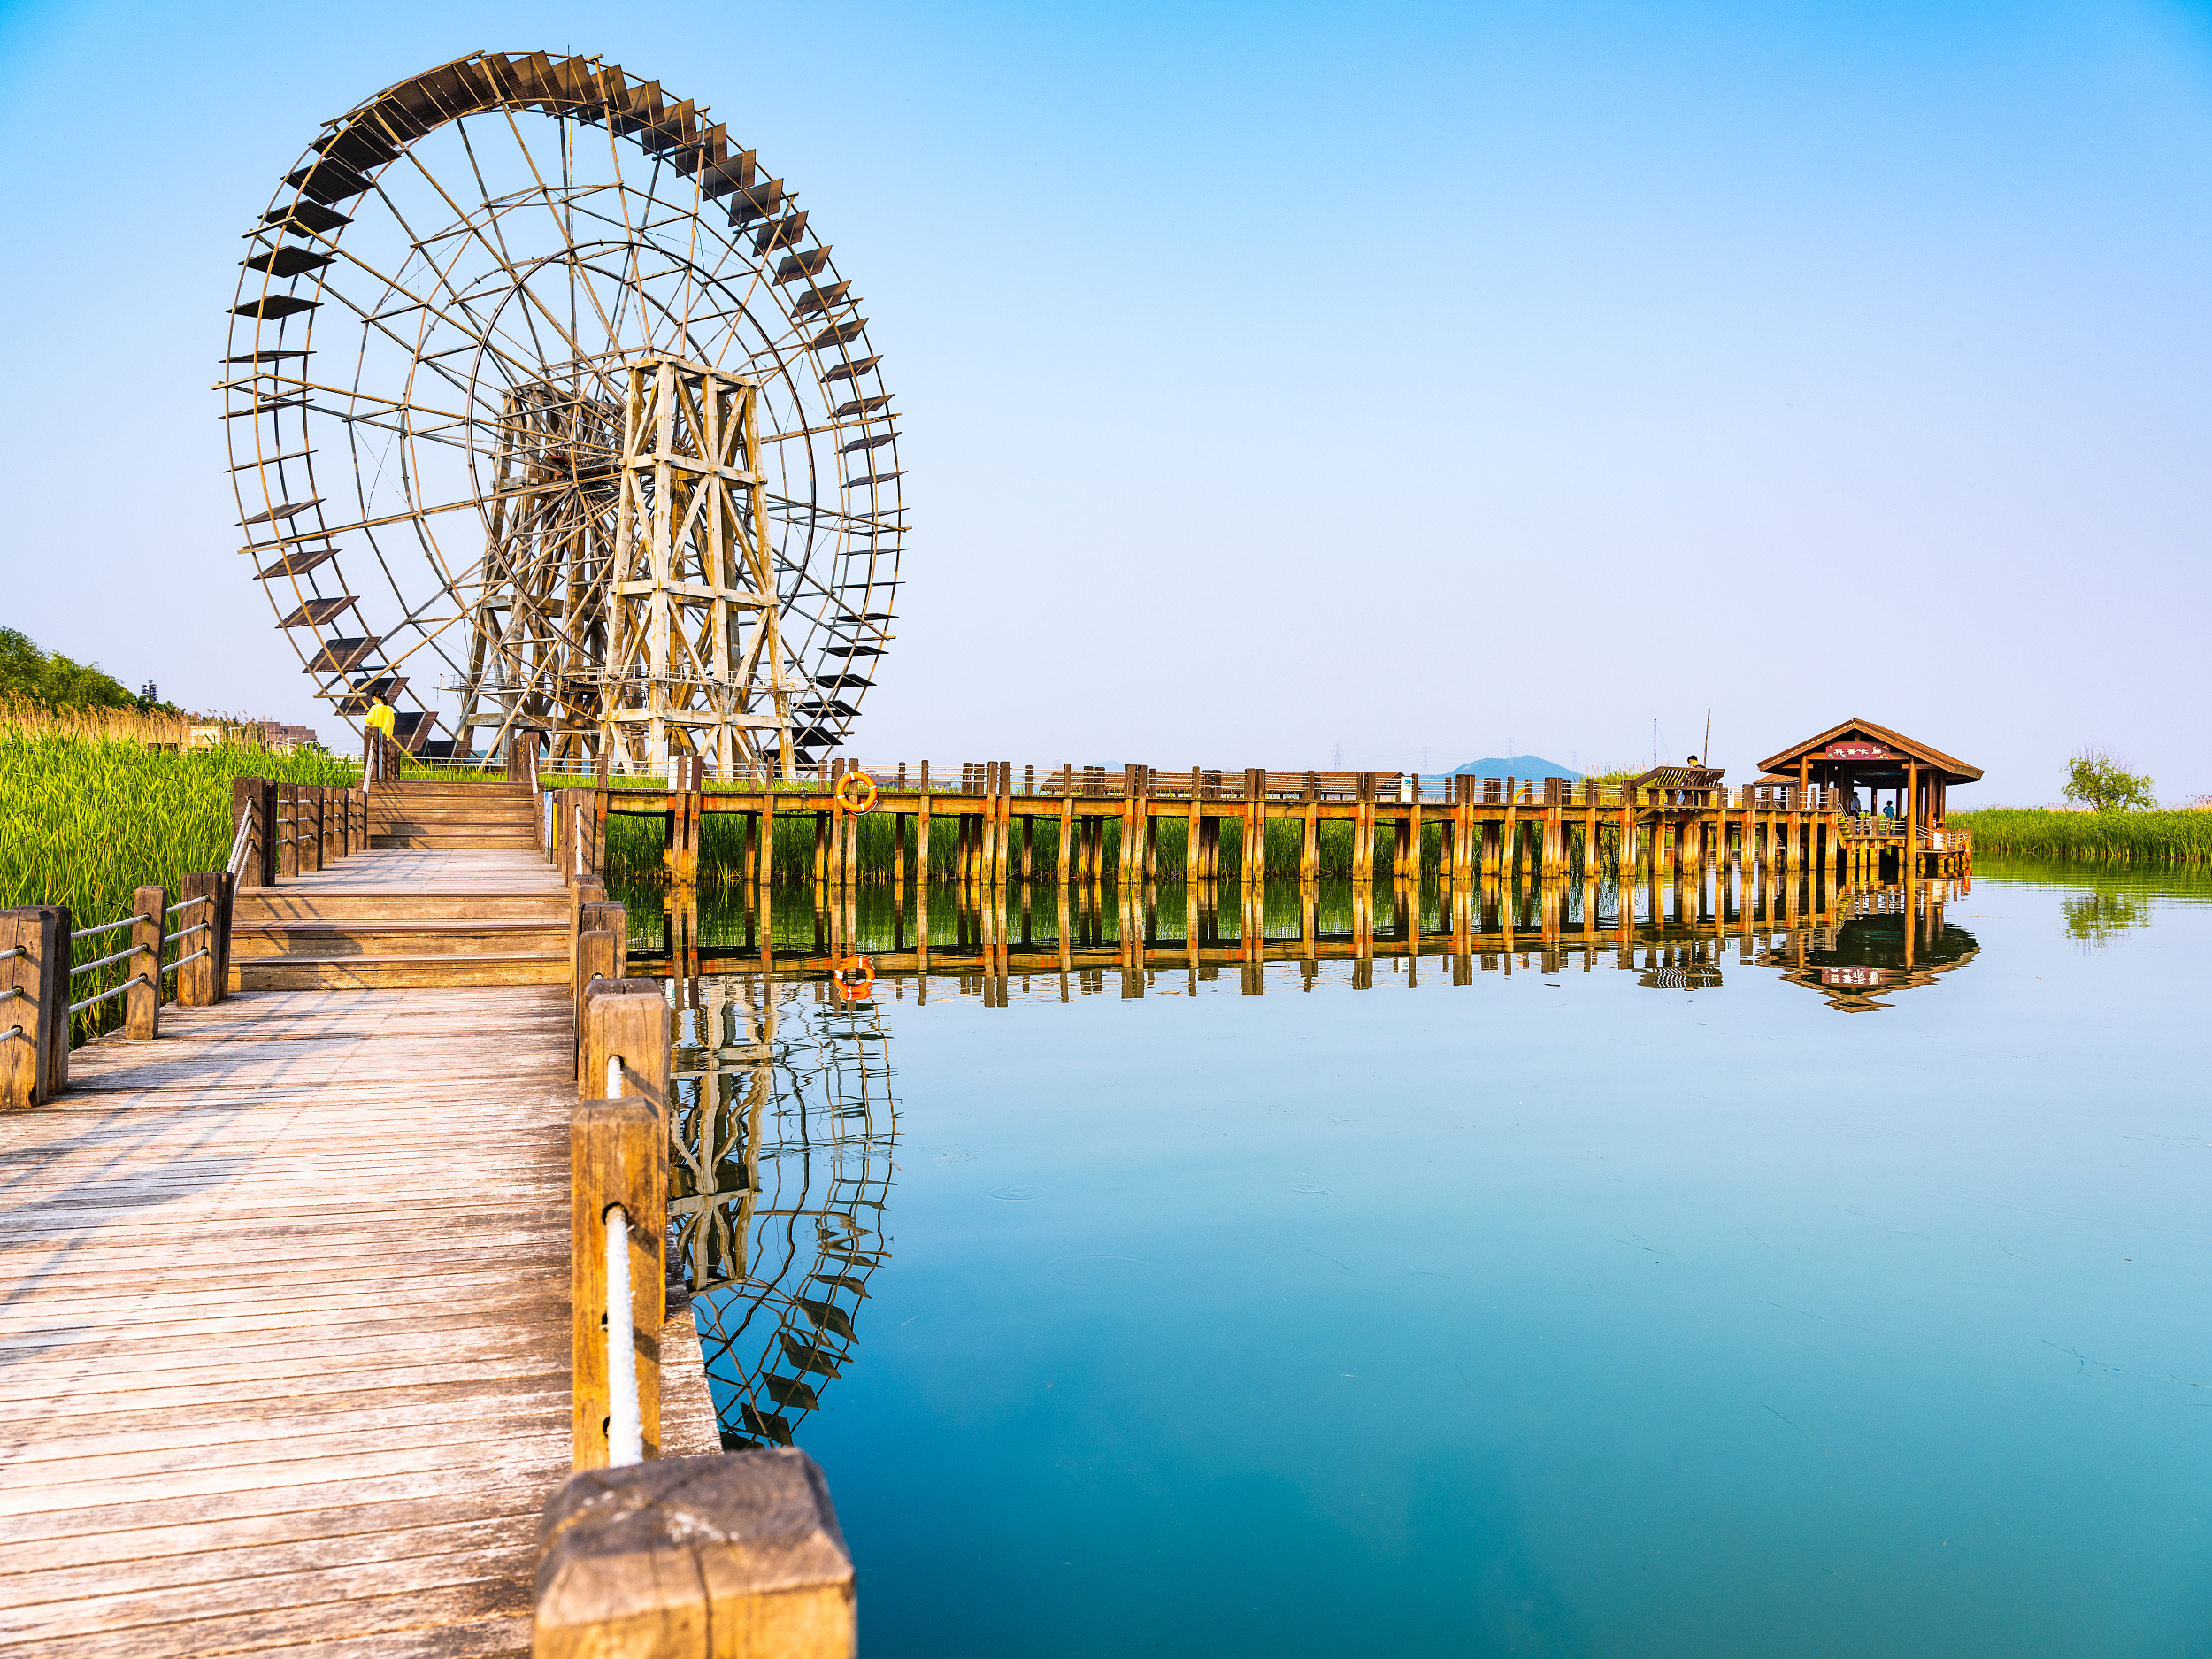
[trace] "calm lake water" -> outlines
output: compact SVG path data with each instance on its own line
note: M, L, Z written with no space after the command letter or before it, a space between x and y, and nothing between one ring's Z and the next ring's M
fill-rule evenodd
M879 983L872 1009L780 981L772 1065L735 1046L764 995L757 978L701 982L707 1008L687 1015L679 1073L709 1072L709 1150L687 1179L695 1194L752 1187L750 1202L695 1198L695 1266L732 1281L695 1302L726 1431L738 1439L789 1436L824 1466L859 1569L864 1648L894 1655L2201 1655L2212 1647L2212 1139L2202 1010L2212 986L2212 888L1987 864L1945 911L1926 982L1873 995L1744 961L1732 941L1690 971L1536 956L1455 983L1436 961L1268 965L1263 995L1245 995L1237 970L1063 999L1058 975L1013 979L1004 1007L932 979ZM1860 924L1833 958L1884 962L1902 941ZM702 1081L686 1084L685 1135L698 1157Z

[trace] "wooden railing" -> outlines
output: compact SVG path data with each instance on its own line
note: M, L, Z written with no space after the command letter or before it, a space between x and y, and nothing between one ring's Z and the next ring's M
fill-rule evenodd
M819 1470L805 1454L789 1447L695 1457L663 1458L660 1338L666 1320L671 1037L669 1008L657 981L626 979L626 914L594 878L570 882L578 1095L572 1123L572 1432L574 1472L545 1506L532 1647L534 1659L617 1654L667 1655L716 1652L765 1659L850 1659L856 1647L856 1575Z
M227 872L188 873L181 897L173 903L165 887L142 887L135 891L132 913L117 920L78 930L66 905L34 905L0 911L0 1107L27 1107L50 1100L65 1090L76 1018L119 998L122 1005L121 1037L128 1042L156 1040L163 1006L208 1006L226 996L232 879ZM93 978L88 995L73 1000L77 979Z
M210 1006L227 997L232 918L236 890L271 885L284 876L319 870L367 845L366 799L356 789L241 778L233 780L234 841L225 870L188 873L175 902L164 886L138 887L129 916L80 929L66 905L30 905L0 911L0 1107L27 1106L51 1099L66 1088L69 1049L97 1027L77 1018L120 999L123 1041L156 1040L163 1006Z

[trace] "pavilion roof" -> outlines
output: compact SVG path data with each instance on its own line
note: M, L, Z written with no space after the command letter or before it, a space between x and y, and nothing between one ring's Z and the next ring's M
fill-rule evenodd
M1947 783L1961 784L1980 780L1983 770L1895 731L1855 717L1760 762L1763 772L1793 772L1801 759L1824 760L1830 743L1855 740L1878 744L1891 754L1940 773Z

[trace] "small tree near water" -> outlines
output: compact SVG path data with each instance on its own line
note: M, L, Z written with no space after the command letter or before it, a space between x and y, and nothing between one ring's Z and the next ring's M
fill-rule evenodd
M2091 747L2070 761L2068 780L2062 794L2069 799L2085 803L2098 811L2155 810L2158 805L2152 777L2128 772L2124 761Z

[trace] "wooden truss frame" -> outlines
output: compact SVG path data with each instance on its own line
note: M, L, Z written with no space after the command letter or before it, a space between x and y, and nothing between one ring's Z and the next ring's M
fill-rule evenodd
M618 472L619 493L607 611L611 631L600 715L602 751L657 776L673 753L695 754L715 762L727 777L737 764L760 761L759 733L776 733L787 781L794 777L789 699L778 647L773 556L766 534L765 480L759 468L758 382L669 357L630 365Z

